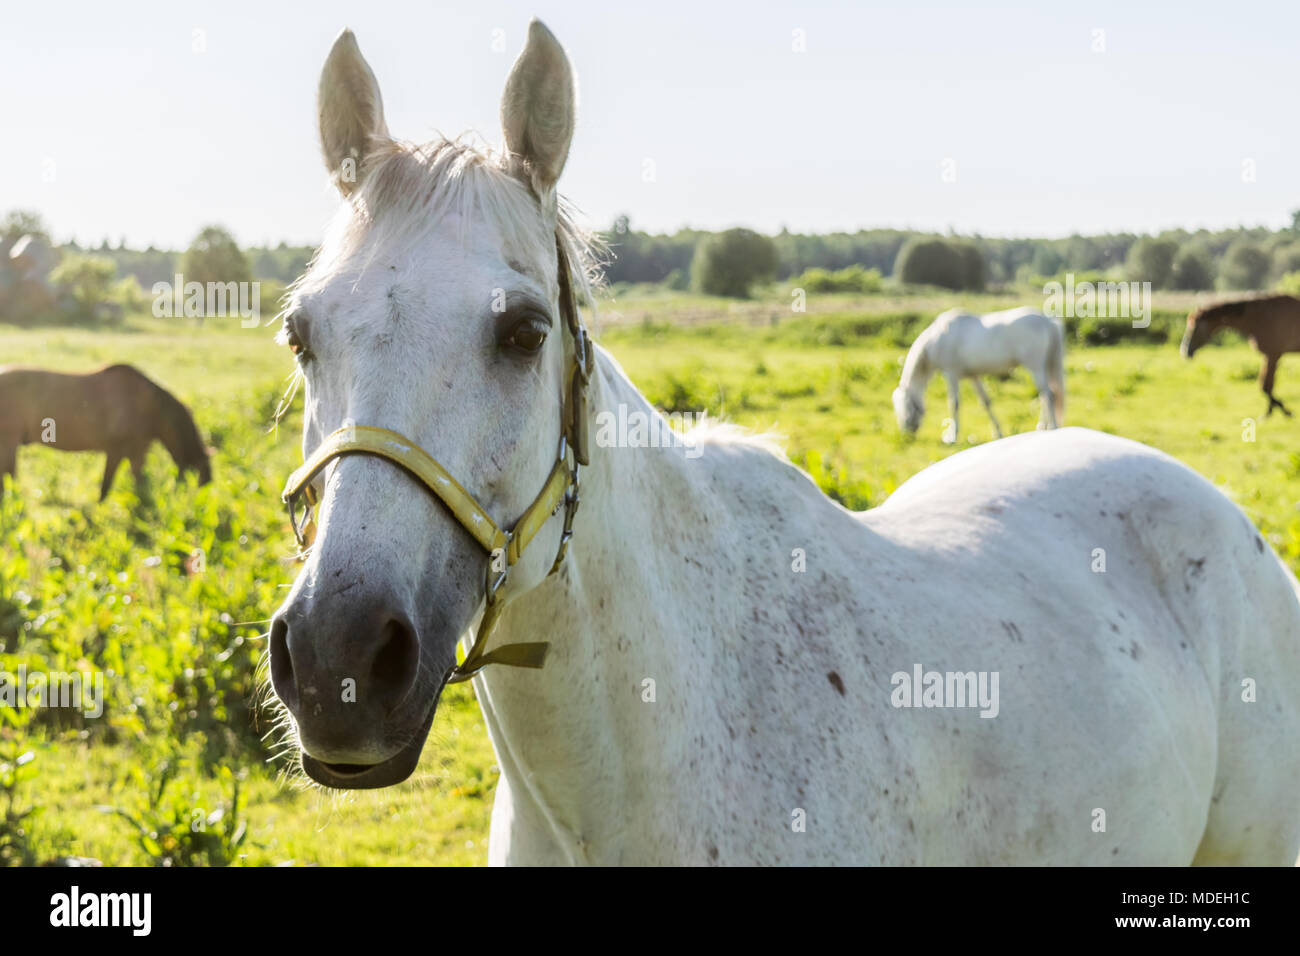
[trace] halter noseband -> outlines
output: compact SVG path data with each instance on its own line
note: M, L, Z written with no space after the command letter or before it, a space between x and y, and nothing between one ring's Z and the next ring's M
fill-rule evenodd
M557 554L549 573L556 573L565 559L579 502L579 467L589 465L588 387L594 362L592 344L575 304L565 252L557 236L560 307L573 343L573 358L567 373L568 383L561 409L562 433L556 460L542 490L509 530L501 529L484 509L431 455L399 433L371 426L346 425L330 434L305 462L289 478L282 495L299 548L305 550L313 542L315 533L314 509L319 502L312 481L333 459L352 454L368 454L390 461L408 472L445 505L452 516L470 533L488 555L485 579L486 608L473 644L463 662L450 668L446 679L448 683L466 681L488 664L497 663L521 667L542 668L550 644L546 642L506 644L490 652L484 649L507 603L498 597L510 568L518 562L527 546L563 504L565 510L563 530ZM299 520L296 507L299 497L306 498L307 508Z

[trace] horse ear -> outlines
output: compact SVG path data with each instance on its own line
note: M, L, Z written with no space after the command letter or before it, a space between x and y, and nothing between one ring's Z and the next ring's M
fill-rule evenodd
M501 105L501 115L506 144L515 173L530 186L545 208L554 205L556 185L566 161L575 126L576 100L572 70L563 49L550 31L537 18L530 22L527 42L507 81Z
M334 42L321 73L318 91L319 131L325 163L331 178L344 197L351 194L361 180L365 157L376 146L390 139L383 113L382 100L377 80L361 53L352 30L345 29Z

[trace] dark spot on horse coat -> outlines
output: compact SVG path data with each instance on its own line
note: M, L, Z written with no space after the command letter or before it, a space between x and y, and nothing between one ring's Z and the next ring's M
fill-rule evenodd
M1258 552L1262 554L1265 550L1264 542L1261 537L1257 536L1255 538L1255 544Z
M715 861L718 859L719 853L717 846L710 846L708 852L710 859Z
M1016 642L1023 642L1023 637L1017 626L1012 622L1006 621L1002 621L1002 626L1012 640Z
M841 696L845 696L845 688L842 680L837 672L832 671L827 674L827 678L831 684Z

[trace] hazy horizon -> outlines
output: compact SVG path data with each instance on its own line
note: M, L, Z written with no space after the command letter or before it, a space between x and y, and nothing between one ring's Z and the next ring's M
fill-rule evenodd
M263 2L175 4L143 0L124 12L82 4L10 9L0 41L0 88L7 133L0 159L0 212L20 207L41 213L59 241L183 249L203 225L219 222L244 245L315 245L338 202L322 170L315 129L315 86L329 44L345 25L353 28L383 90L389 129L399 138L420 140L470 129L498 143L497 102L531 15L540 15L565 46L579 76L579 124L561 188L596 229L627 213L634 229L654 232L746 226L765 232L827 233L889 228L1009 237L1285 226L1300 203L1299 133L1281 121L1293 81L1289 42L1300 23L1300 9L1248 2L1229 9L1201 2L1175 9L1102 2L1082 11L1045 12L1025 2L976 11L951 4L753 4L716 7L683 4L586 10L549 4L488 1L465 13L442 5L320 3L309 17Z

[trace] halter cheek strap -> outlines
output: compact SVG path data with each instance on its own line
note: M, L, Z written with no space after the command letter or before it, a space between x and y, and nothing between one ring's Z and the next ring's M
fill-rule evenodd
M561 540L550 573L557 572L565 558L579 501L579 468L589 463L587 392L594 358L591 342L574 302L565 254L557 239L561 309L574 346L561 411L562 433L557 458L541 491L509 530L502 529L485 510L436 459L401 434L379 427L347 425L330 434L307 460L288 479L282 497L289 510L290 523L301 549L306 549L315 538L314 510L318 502L312 481L333 460L350 454L367 454L390 461L416 478L476 540L488 556L485 580L485 611L473 644L463 662L450 668L446 679L448 683L465 681L490 663L541 669L550 645L545 642L506 644L488 652L485 647L507 603L498 596L509 572L547 522L563 505L565 512ZM301 520L297 516L297 499L305 498L307 507Z

